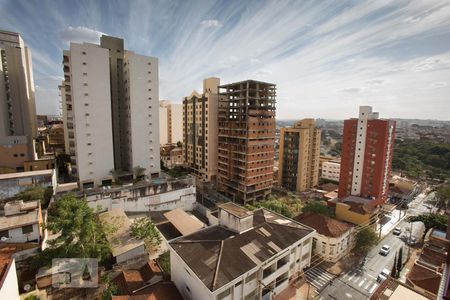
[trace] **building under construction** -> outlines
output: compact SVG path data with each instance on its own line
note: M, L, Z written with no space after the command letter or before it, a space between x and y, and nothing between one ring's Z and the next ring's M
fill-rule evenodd
M275 111L276 85L269 83L250 80L220 86L220 93L218 117L218 190L225 195L236 201L244 203L262 200L271 192L273 181L273 174L275 146Z

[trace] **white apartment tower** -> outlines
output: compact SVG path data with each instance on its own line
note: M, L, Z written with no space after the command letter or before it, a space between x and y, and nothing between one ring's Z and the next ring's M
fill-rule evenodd
M160 119L160 145L171 144L175 144L183 141L183 125L182 121L183 113L183 108L182 104L174 104L167 100L161 100L160 103L159 113Z
M66 152L70 154L72 159L72 170L77 174L80 187L89 187L110 184L112 179L111 173L123 176L129 179L135 167L145 168L145 175L154 177L159 175L160 168L159 164L158 93L158 59L139 55L123 49L123 40L114 37L102 36L100 45L85 43L81 44L71 43L69 51L64 51L64 82L60 87L63 106L64 123L67 131L66 142Z
M6 141L18 140L13 138L6 138L12 136L20 136L22 140L26 140L28 144L28 151L27 155L29 160L34 159L33 140L37 135L36 120L35 92L32 65L31 56L31 52L25 44L21 36L17 33L0 30L0 140Z

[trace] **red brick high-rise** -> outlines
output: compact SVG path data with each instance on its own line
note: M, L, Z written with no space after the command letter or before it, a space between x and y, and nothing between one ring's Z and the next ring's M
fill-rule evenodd
M341 164L338 197L341 199L350 195L374 199L374 205L379 205L385 203L388 196L391 167L395 134L395 121L391 120L378 119L378 113L372 112L372 108L368 106L361 106L358 119L353 118L344 121L344 127Z

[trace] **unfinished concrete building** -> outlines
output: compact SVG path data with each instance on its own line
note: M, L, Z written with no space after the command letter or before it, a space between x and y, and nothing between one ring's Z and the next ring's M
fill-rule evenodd
M261 200L270 194L273 183L273 175L275 136L275 111L276 85L269 83L250 80L220 86L220 93L218 119L219 124L218 149L218 190L225 195L236 201L244 203Z

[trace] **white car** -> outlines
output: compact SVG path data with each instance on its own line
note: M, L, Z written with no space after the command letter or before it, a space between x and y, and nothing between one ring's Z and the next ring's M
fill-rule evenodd
M386 268L382 270L380 274L379 274L377 278L377 282L379 282L379 283L385 280L390 275L390 271Z
M380 254L384 256L387 256L389 254L390 250L390 246L388 245L383 245L380 250L379 253Z
M399 236L400 235L402 231L401 228L397 227L393 230L393 234Z

